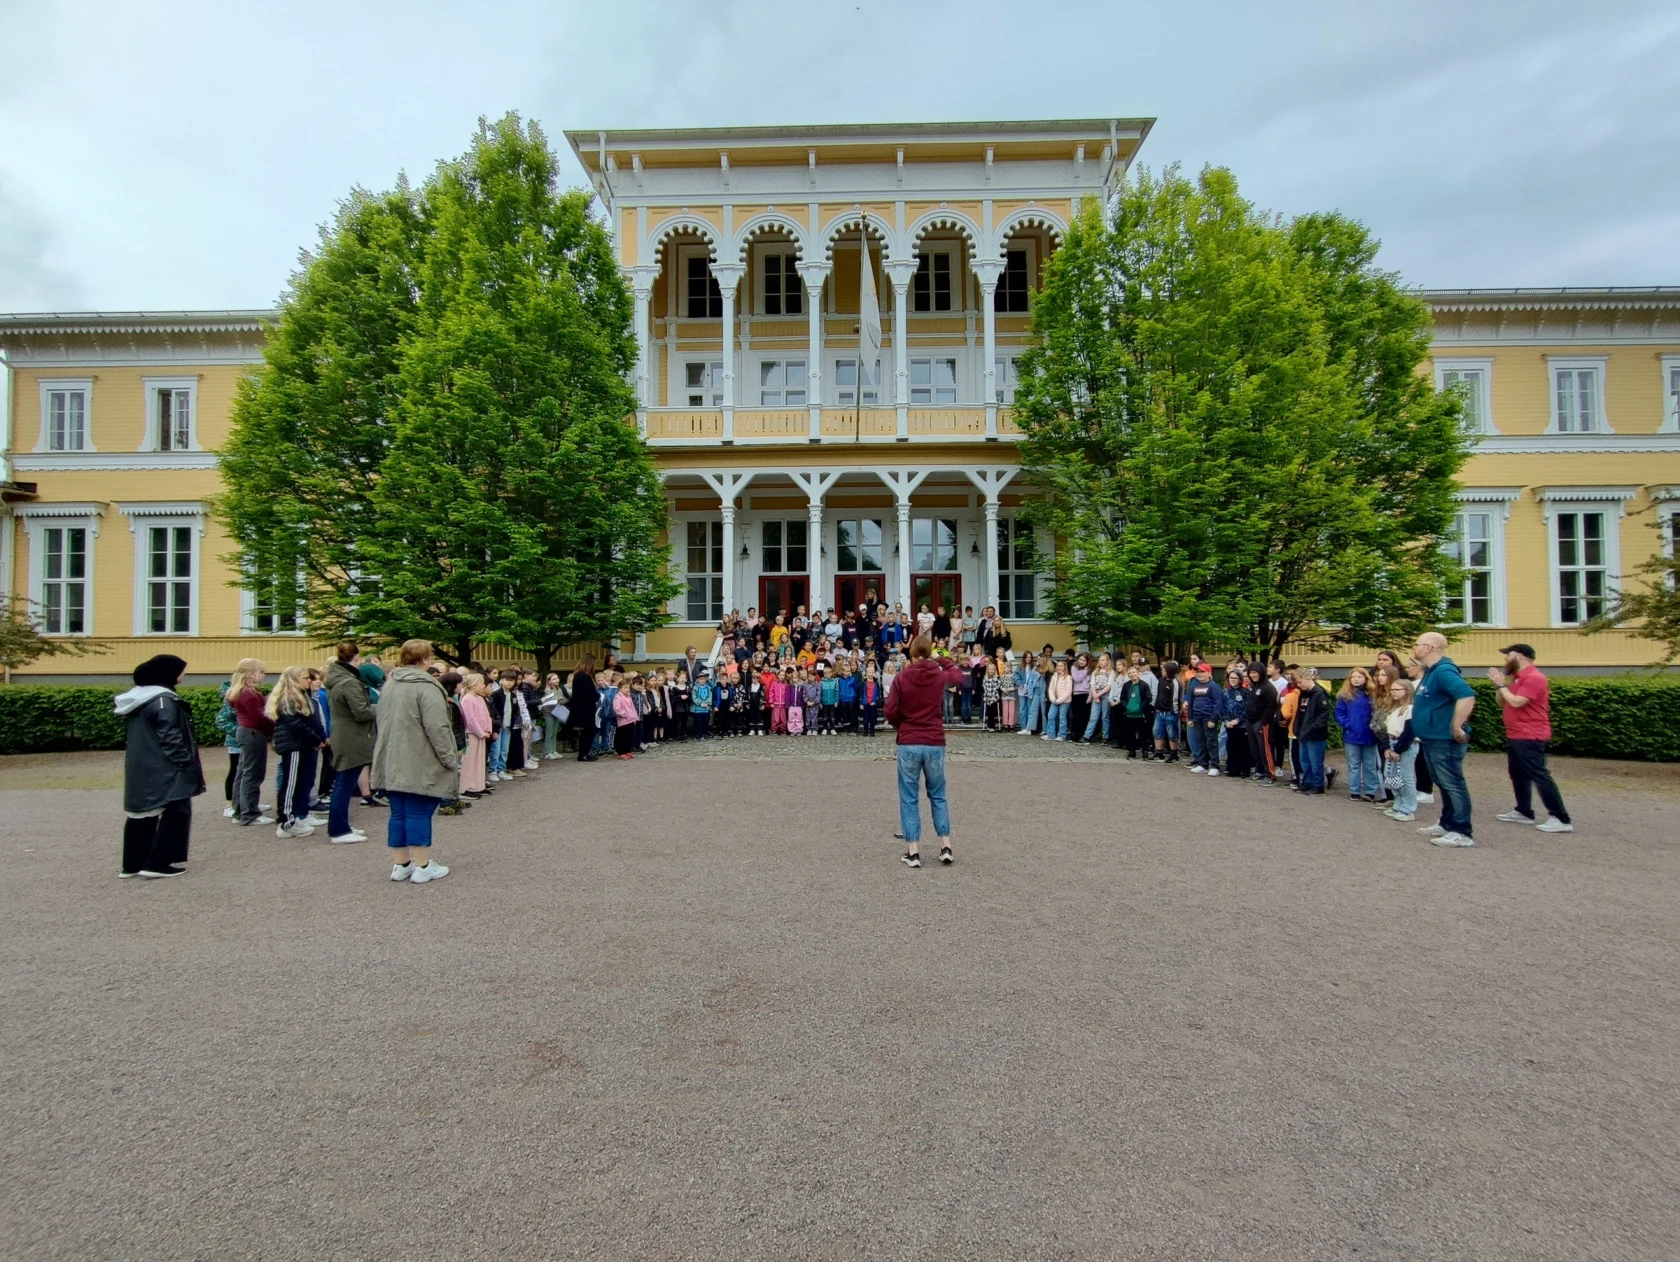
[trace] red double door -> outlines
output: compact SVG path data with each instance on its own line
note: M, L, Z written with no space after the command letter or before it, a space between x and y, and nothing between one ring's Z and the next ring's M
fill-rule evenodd
M784 575L780 576L760 576L759 609L773 623L777 614L785 612L789 623L800 606L808 605L809 579L807 575Z

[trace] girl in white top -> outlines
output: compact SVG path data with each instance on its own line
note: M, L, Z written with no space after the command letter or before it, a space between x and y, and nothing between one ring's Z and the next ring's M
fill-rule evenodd
M1111 655L1105 652L1100 654L1096 666L1089 679L1091 713L1083 737L1088 744L1100 727L1104 744L1108 742L1111 730L1109 695L1115 680Z
M1388 737L1387 764L1390 768L1398 765L1400 784L1395 793L1392 806L1382 814L1395 820L1408 821L1414 819L1417 803L1416 762L1419 746L1411 727L1413 684L1408 679L1400 678L1390 682L1387 698L1385 724Z

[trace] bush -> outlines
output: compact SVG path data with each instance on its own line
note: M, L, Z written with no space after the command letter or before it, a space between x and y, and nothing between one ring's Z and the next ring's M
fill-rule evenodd
M1680 760L1680 675L1550 678L1551 754L1626 760L1669 762ZM1478 700L1470 722L1472 751L1501 752L1506 741L1497 689L1484 677L1467 678ZM1341 732L1332 722L1331 747L1341 748Z
M114 697L127 688L106 686L17 685L0 688L0 754L74 750L121 749L125 744L125 721L113 711ZM218 745L224 739L214 724L220 705L219 688L212 686L181 687L179 694L192 708L196 736L201 745Z

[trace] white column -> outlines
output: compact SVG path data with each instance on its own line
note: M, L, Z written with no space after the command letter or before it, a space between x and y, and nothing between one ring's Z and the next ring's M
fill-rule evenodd
M982 542L985 563L986 585L986 603L996 608L1000 605L998 556L998 534L999 504L995 495L991 495L984 501L986 538Z
M904 608L913 620L917 610L912 602L911 583L911 548L910 519L911 509L908 494L904 494L897 501L896 508L898 539L898 578L899 596Z
M980 284L983 322L983 372L981 376L984 392L983 402L986 410L986 437L994 440L997 436L996 324L994 302L997 283L1004 264L998 260L975 261L973 267Z
M719 285L722 302L722 351L723 373L722 436L725 442L733 442L733 416L736 399L735 383L735 302L739 281L744 270L741 264L713 264L712 271Z
M650 305L651 289L639 284L633 287L635 330L638 352L636 372L636 395L638 411L638 428L645 438L647 431L647 411L652 396L650 390L651 379L650 374Z
M908 289L916 269L916 260L892 260L885 265L892 282L894 299L893 316L893 334L895 373L895 400L897 411L897 437L899 441L908 441L909 376L908 359Z
M732 502L726 501L721 505L720 512L722 521L724 562L723 577L723 608L726 616L736 607L734 597L734 580L737 563L733 548L735 516L736 510Z
M801 268L801 274L805 284L809 317L808 381L808 401L810 421L809 441L816 442L821 441L822 379L821 367L823 351L822 296L826 271L813 268Z
M808 507L809 524L807 546L810 590L807 603L814 611L826 607L826 601L822 599L822 590L823 577L821 560L823 539L823 503L819 497L811 501Z

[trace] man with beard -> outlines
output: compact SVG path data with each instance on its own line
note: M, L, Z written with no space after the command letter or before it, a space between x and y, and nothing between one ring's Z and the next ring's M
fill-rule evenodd
M1546 749L1552 733L1549 718L1549 682L1535 666L1533 647L1519 643L1500 650L1506 656L1506 669L1490 668L1487 676L1497 689L1507 738L1508 769L1515 796L1515 808L1496 817L1503 822L1535 825L1532 795L1536 787L1549 816L1536 827L1541 832L1556 833L1573 831L1571 819L1547 766Z

